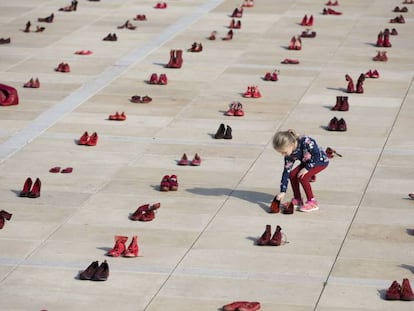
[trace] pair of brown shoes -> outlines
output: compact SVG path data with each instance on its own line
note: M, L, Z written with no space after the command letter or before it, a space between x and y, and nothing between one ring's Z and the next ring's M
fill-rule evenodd
M215 139L232 139L232 129L228 124L227 127L222 123L219 127L215 135L214 136Z
M99 262L97 261L92 262L86 269L79 274L79 279L82 280L102 281L106 281L109 275L109 266L105 259L105 261L99 265Z
M103 41L117 41L117 36L114 32L113 34L109 33L106 37L103 38Z
M142 97L137 95L135 95L131 97L130 101L133 103L150 103L152 100L152 98L146 95Z

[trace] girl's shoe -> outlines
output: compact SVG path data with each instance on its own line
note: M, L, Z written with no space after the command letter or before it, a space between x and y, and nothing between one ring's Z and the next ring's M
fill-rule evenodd
M310 212L318 210L319 208L316 200L313 199L308 201L307 200L306 204L305 204L299 208L299 211L304 212Z
M298 209L303 206L303 201L302 199L298 199L294 198L291 200L292 206L293 204L294 209Z

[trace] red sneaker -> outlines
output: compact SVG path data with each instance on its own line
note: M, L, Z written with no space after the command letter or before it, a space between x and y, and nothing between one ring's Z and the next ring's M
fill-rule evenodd
M160 191L169 191L170 187L169 181L170 177L169 175L165 175L162 180L160 184Z
M178 183L177 176L175 175L171 175L169 179L169 190L172 191L177 191L178 189Z

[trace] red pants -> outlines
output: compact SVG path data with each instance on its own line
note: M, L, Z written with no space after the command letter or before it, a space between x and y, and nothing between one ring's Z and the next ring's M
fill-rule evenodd
M297 176L300 170L304 168L303 164L298 166L294 168L291 172L289 177L291 183L294 196L294 198L298 199L302 198L299 186L299 184L301 184L305 192L306 197L308 201L314 198L313 196L312 187L311 188L310 182L311 178L321 171L327 167L327 165L325 166L316 166L310 170L309 170L307 174L306 174L300 178Z

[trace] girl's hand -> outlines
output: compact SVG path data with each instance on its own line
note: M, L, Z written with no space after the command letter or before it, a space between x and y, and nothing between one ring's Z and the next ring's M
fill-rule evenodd
M306 175L308 172L309 171L305 168L304 168L300 170L298 174L299 179L300 178L303 178L305 174Z

